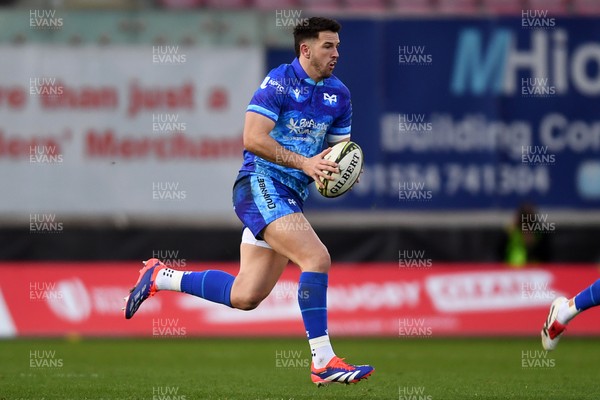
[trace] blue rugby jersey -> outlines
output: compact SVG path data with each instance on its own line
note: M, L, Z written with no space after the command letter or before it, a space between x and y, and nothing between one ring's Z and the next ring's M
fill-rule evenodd
M296 58L291 64L284 64L270 71L254 94L246 111L256 112L274 121L275 125L270 134L282 147L307 157L313 157L323 149L324 141L335 142L350 137L351 127L352 109L349 89L334 75L317 83L308 76ZM244 149L244 161L239 173L252 172L267 175L296 191L304 201L308 195L307 185L312 181L303 171L283 166L264 159Z

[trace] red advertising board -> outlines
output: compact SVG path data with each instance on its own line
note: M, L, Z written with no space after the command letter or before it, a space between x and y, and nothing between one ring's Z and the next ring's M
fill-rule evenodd
M330 274L328 296L329 330L333 335L414 336L499 335L538 335L550 304L557 295L573 296L599 278L599 270L590 266L570 265L548 268L535 267L515 270L499 265L478 264L470 265L433 264L413 267L389 263L334 264ZM130 262L108 263L67 263L46 262L42 263L0 263L0 336L70 335L103 336L146 336L169 337L196 336L295 336L305 334L296 298L299 270L294 266L289 266L268 298L254 311L235 310L188 295L171 292L161 292L144 303L134 318L126 321L121 310L123 298L137 278L139 264ZM570 334L591 335L600 333L597 309L581 315L569 326ZM200 265L199 269L222 269L233 274L237 273L237 263Z

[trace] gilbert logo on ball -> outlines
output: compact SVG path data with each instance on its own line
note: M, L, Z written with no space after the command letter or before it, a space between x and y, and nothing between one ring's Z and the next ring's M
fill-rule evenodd
M359 177L363 167L363 155L362 150L359 145L353 142L342 142L333 146L332 150L324 158L328 160L336 162L339 166L340 173L336 173L326 172L335 178L332 180L321 179L324 185L324 188L319 188L316 181L315 183L320 194L328 198L338 197L346 192L352 187Z

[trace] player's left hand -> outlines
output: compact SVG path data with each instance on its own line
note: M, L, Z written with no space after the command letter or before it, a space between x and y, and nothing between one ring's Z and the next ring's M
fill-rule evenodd
M350 187L350 190L353 190L354 185L358 184L360 181L360 177L364 171L364 169L361 169L359 176L356 181L352 187Z
M361 178L363 171L364 173L364 169L365 168L361 169L360 173L355 183L356 184L358 184L360 181L360 176Z

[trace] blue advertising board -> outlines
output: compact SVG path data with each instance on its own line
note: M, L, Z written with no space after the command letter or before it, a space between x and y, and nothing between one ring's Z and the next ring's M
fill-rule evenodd
M433 209L438 210L513 209L526 200L547 208L600 209L600 25L596 19L560 18L539 14L522 18L427 20L339 20L342 24L340 58L335 74L351 89L354 113L352 138L363 147L366 165L361 181L350 193L336 200L321 198L315 191L306 209ZM292 60L293 52L272 50L268 52L269 67Z

